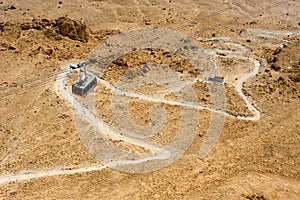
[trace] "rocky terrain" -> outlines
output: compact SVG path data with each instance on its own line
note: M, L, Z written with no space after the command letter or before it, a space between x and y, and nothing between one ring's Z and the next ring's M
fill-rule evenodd
M24 0L20 1L0 0L0 103L1 107L0 128L0 199L300 199L300 152L299 148L300 86L300 21L299 16L300 4L296 1L232 1L215 1L172 0L168 1L148 0L118 0L100 1L96 0L56 1ZM97 159L88 151L81 138L75 125L72 106L56 90L54 86L59 80L65 65L85 61L98 44L110 37L133 29L150 27L168 28L189 36L214 57L224 79L224 87L226 91L226 114L224 126L216 146L205 158L198 158L199 150L205 138L211 115L210 110L200 110L199 126L196 131L195 139L184 155L166 167L153 172L143 173L128 173L114 169L113 167L103 168ZM165 64L188 80L192 81L200 76L189 61L171 52L155 49L145 49L128 53L114 61L101 78L113 85L126 73L144 63ZM97 112L106 123L113 125L117 125L111 111L112 89L99 82L95 90ZM179 107L160 103L167 110L168 116L166 126L160 133L166 137L157 136L152 140L162 144L168 143L171 134L178 129L180 116ZM133 121L140 125L146 125L149 121L149 108L156 103L133 98L130 107ZM200 80L191 84L198 98L198 105L209 107L212 101L206 84ZM136 91L143 94L152 94L163 89L154 84ZM255 71L255 63L258 63L257 72L243 82L239 82L245 74ZM77 74L69 74L65 77L75 81ZM132 146L119 142L121 147L133 150ZM169 100L177 99L171 95L165 97Z

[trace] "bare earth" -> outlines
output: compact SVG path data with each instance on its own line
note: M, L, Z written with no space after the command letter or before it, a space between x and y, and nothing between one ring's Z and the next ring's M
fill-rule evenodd
M72 0L51 1L29 0L0 0L0 103L1 107L0 128L0 199L300 199L300 23L300 1L218 0L207 1L185 0L102 0ZM200 110L199 126L193 143L183 156L169 166L153 172L143 173L127 173L111 168L103 168L85 147L74 123L72 106L54 89L55 73L61 71L64 65L86 60L89 54L100 42L113 35L140 27L155 27L172 29L189 36L199 43L201 47L216 56L215 63L219 66L226 90L226 116L223 130L216 146L205 158L199 159L198 153L207 131L211 114L208 110ZM119 80L126 72L146 62L164 64L169 66L188 80L192 80L198 77L199 73L195 71L189 62L172 53L159 50L146 49L124 55L113 63L105 72L102 78L112 84ZM116 126L115 120L111 113L112 90L100 82L95 89L97 114L108 124ZM163 144L169 143L180 122L180 106L159 103L166 108L168 117L160 135L152 138L156 143ZM158 103L131 98L130 109L133 121L141 126L149 123L149 110L151 106ZM199 105L209 107L211 100L206 85L200 81L192 83L192 87L197 95ZM151 94L163 89L156 85L139 89L138 93ZM238 82L247 74L256 69L254 62L258 63L257 72L244 82ZM134 151L143 151L120 141L117 146ZM74 80L75 74L68 74L68 80ZM177 100L171 94L166 99Z

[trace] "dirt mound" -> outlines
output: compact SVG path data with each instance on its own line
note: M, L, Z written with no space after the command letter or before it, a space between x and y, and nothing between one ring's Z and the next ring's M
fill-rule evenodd
M89 38L89 35L88 30L85 23L79 21L73 20L67 17L61 17L56 20L56 24L58 28L58 33L64 36L66 36L74 40L78 40L80 41L87 42Z
M26 22L21 24L21 29L24 30L34 29L39 30L44 30L45 35L49 38L56 40L60 40L62 35L70 38L71 39L86 42L89 40L89 32L87 27L85 23L81 21L77 21L67 17L60 17L55 20L43 19L34 19L30 22Z

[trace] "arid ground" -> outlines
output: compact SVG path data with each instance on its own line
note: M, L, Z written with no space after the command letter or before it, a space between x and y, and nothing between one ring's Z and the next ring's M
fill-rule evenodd
M0 0L0 145L0 199L300 199L300 14L300 2L295 0L278 0L268 1L250 0L214 0L210 1L182 0L64 0L51 1L31 0ZM178 160L163 168L148 173L129 173L109 167L100 167L106 163L101 163L89 150L75 124L73 107L56 88L61 78L63 67L71 63L85 61L98 44L115 35L139 28L161 28L170 29L189 36L214 59L214 63L220 70L226 95L225 122L218 140L211 152L205 158L199 158L199 149L205 139L212 113L209 109L199 109L200 118L193 143ZM205 81L200 78L201 72L195 70L190 62L172 52L168 52L158 49L141 49L121 56L106 69L94 90L97 115L107 124L116 127L117 123L111 109L113 89L104 84L108 82L113 85L125 74L145 63L163 64L190 81L199 105L210 108L212 100ZM151 140L161 145L168 144L180 125L180 105L169 104L170 100L177 101L176 97L171 93L164 97L167 102L157 102L131 97L129 107L132 120L141 126L147 125L150 120L150 106L157 105L163 107L167 115L164 126ZM158 85L148 85L135 91L137 94L152 95L159 91L166 89ZM144 151L123 141L113 141L117 146L131 152ZM65 88L71 88L70 82L77 80L76 71L67 74L65 78L69 80Z

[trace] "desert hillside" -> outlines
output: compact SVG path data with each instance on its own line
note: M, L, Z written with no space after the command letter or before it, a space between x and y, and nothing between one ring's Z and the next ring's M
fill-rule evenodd
M217 0L209 1L185 0L70 0L45 1L37 0L0 0L0 160L0 199L253 199L300 199L300 14L300 1ZM88 75L97 78L97 85L84 97L72 94L72 84L78 80L79 69L71 70L68 65L88 61Z

